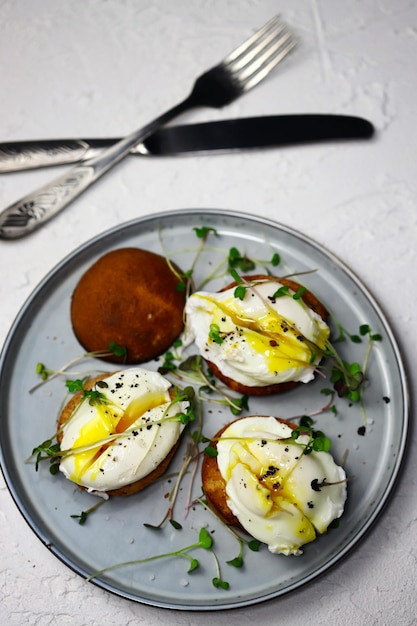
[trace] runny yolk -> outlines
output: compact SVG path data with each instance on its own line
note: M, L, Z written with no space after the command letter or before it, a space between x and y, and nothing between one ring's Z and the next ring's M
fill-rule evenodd
M134 398L127 407L118 422L116 428L116 433L121 433L130 428L135 421L146 412L167 402L168 400L166 396L160 392L150 392L145 395L146 396Z
M314 359L314 352L311 345L299 331L286 319L271 308L263 317L256 320L248 319L235 310L235 301L225 302L219 302L207 297L203 297L216 306L213 312L213 321L222 329L222 323L225 315L229 318L235 327L235 332L249 343L256 352L263 355L271 372L280 372L292 368L304 367ZM326 333L322 329L319 333L317 344L319 348L323 348L327 337Z
M124 411L117 407L111 405L99 404L94 406L94 412L90 420L81 427L78 438L74 442L72 449L82 448L98 442L98 445L81 452L73 452L74 466L74 472L71 480L78 482L83 475L106 450L111 443L104 441L113 434L121 434L131 427L134 423L148 411L168 402L170 397L158 391L154 391L133 399Z

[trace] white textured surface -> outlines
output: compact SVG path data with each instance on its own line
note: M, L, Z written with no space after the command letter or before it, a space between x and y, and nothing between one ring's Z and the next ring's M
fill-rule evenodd
M178 101L187 93L195 76L213 64L256 27L278 11L296 28L302 43L271 79L223 111L197 111L188 117L195 120L294 112L330 112L362 115L373 121L379 133L373 142L306 146L250 154L153 160L129 158L46 227L24 240L0 243L0 343L4 338L17 312L34 287L52 267L79 244L123 220L171 208L206 207L235 209L276 219L315 238L346 261L370 287L391 321L410 367L411 389L415 388L414 360L417 353L417 298L415 289L417 234L417 123L416 116L417 0L277 0L207 0L200 2L160 0L98 0L63 2L52 0L0 0L0 135L2 139L118 134L130 131ZM415 438L411 431L408 458L395 494L378 522L359 547L331 572L295 594L261 605L214 615L161 610L124 601L82 581L47 551L25 523L0 477L0 618L11 626L143 624L149 625L228 624L276 624L367 625L393 624L407 626L416 623L417 454ZM4 207L53 176L52 170L2 176L0 180L0 207Z

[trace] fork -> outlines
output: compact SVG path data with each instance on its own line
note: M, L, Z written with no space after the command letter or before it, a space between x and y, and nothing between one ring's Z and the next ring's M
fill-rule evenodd
M296 44L296 40L278 14L233 51L218 65L201 75L195 82L192 90L188 97L146 125L122 139L99 155L89 159L8 207L0 215L0 239L17 239L34 231L64 208L111 168L128 155L132 147L145 139L160 127L186 111L203 106L220 108L232 102L240 96L251 89L267 76L271 71L292 49Z

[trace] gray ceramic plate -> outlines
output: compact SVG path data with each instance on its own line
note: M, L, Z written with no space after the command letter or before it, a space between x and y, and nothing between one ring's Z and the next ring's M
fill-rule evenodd
M329 252L299 233L271 221L223 210L187 210L167 212L121 225L87 243L61 262L39 285L20 312L6 340L0 363L0 425L1 463L7 485L20 511L40 540L71 569L85 577L112 564L176 550L195 542L202 525L212 534L222 577L230 583L228 591L214 587L211 582L216 573L213 554L201 549L192 553L201 566L190 574L185 559L171 558L116 569L94 580L93 584L132 600L157 606L191 610L213 610L245 606L281 596L315 579L347 555L376 520L394 487L405 448L408 420L407 386L402 361L392 332L377 303L353 273ZM384 338L375 344L370 357L366 395L366 435L359 434L365 420L358 406L351 406L344 400L337 400L338 415L329 412L318 417L316 425L331 437L334 455L339 461L348 450L346 470L351 479L346 510L338 528L308 545L301 557L274 556L264 549L257 553L245 549L243 569L236 569L225 562L238 555L239 547L235 539L198 504L185 518L188 482L186 478L175 509L175 517L184 527L178 531L167 523L160 532L148 529L143 523L157 524L167 509L165 494L173 487L168 478L133 497L109 500L80 526L72 516L89 508L95 499L74 487L61 476L52 477L44 464L36 474L33 464L24 462L34 447L53 434L56 416L63 398L63 382L56 379L30 395L28 391L37 381L35 365L39 361L56 368L82 352L71 330L69 311L71 294L82 273L102 254L117 247L136 246L162 253L161 239L165 249L184 270L190 267L198 242L193 227L203 226L215 227L219 236L210 238L208 251L204 253L196 269L196 281L207 276L233 245L250 257L269 260L276 251L282 258L281 273L317 270L302 279L320 298L344 327L356 333L360 324L367 324ZM287 417L314 411L326 402L319 388L329 385L320 379L282 396L250 401L250 413L272 414ZM233 417L228 410L209 405L205 410L204 434L210 436ZM344 359L362 361L366 345L347 342L339 345ZM182 452L178 454L171 471L180 468ZM201 493L199 476L193 485L197 496ZM216 289L225 282L219 279L213 285Z

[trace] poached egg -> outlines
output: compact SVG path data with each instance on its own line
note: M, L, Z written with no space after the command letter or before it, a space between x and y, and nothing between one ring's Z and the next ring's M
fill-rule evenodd
M291 381L307 383L314 378L314 369L321 360L322 350L330 333L328 325L300 299L293 298L294 292L285 288L287 295L274 296L283 286L279 281L270 279L249 284L242 299L235 296L235 286L217 293L197 291L189 297L186 304L186 336L189 342L194 341L201 355L216 366L224 376L246 386L259 387Z
M133 368L117 372L95 383L93 389L104 395L101 401L89 402L88 397L84 398L63 426L60 469L67 478L91 492L99 494L125 486L144 478L159 466L177 442L183 428L179 420L168 420L187 409L189 402L172 402L169 391L172 384L157 372L139 368Z
M330 453L313 451L309 454L302 454L310 435L300 435L296 441L291 439L292 428L273 417L252 416L237 420L226 428L217 443L217 463L221 474L226 483L227 504L242 526L251 536L266 544L271 552L287 555L300 555L302 546L314 540L318 534L325 533L330 523L342 515L346 498L346 476L343 468L337 465Z

